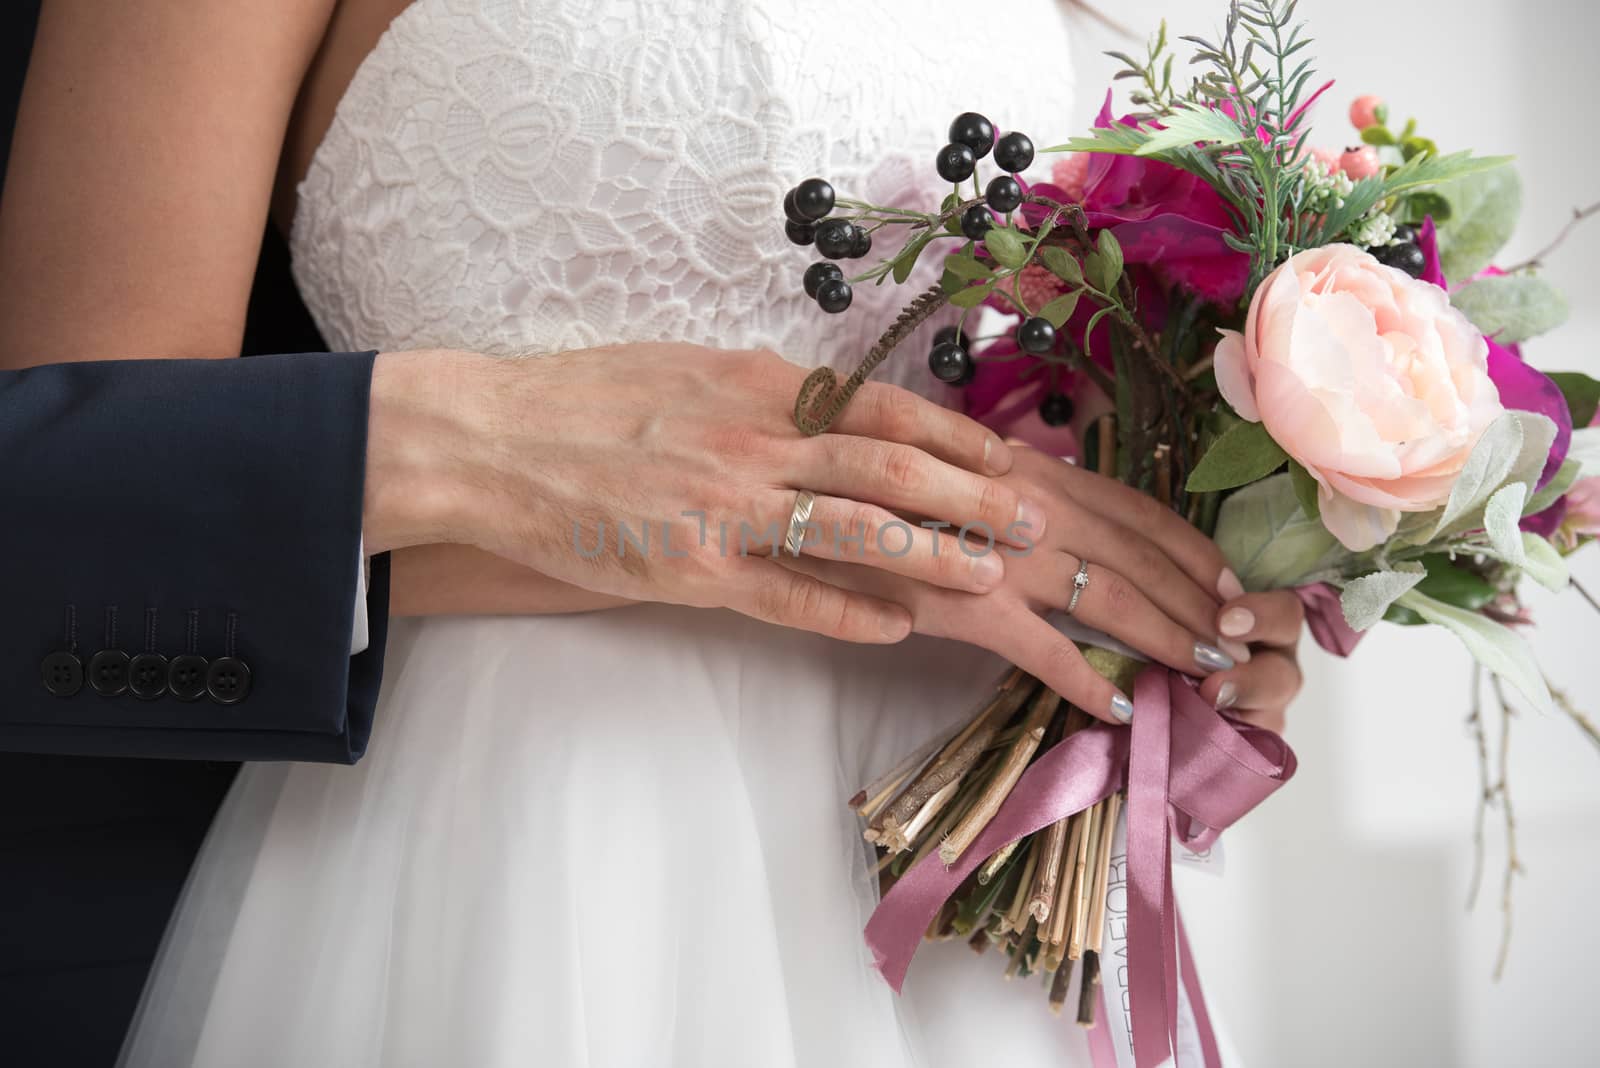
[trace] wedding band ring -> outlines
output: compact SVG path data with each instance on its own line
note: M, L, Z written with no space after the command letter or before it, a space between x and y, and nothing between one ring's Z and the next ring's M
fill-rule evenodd
M804 543L805 535L816 498L812 492L803 490L798 492L790 517L784 544L785 549L790 555L799 556Z
M1073 579L1073 589L1068 603L1065 609L1066 615L1072 615L1089 581L1089 563L1083 559Z

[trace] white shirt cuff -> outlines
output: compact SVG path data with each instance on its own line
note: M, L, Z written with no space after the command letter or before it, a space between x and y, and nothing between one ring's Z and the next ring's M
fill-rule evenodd
M369 561L364 553L364 537L358 544L358 563L352 625L350 654L352 657L366 651L369 645L369 623L367 601L367 594L369 579Z

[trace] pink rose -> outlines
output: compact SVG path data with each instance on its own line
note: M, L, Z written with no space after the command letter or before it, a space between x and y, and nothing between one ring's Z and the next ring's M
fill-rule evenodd
M1350 550L1363 551L1383 542L1396 530L1400 513L1430 511L1443 505L1479 436L1503 410L1496 386L1488 375L1486 339L1449 301L1444 290L1388 267L1355 246L1339 244L1298 253L1265 278L1252 299L1244 332L1226 331L1214 354L1217 382L1225 399L1248 421L1263 423L1274 440L1317 479L1323 523Z

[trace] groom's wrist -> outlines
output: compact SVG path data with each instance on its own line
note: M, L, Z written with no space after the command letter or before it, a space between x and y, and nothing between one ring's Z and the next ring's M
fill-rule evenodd
M362 528L368 555L415 545L473 541L474 515L482 510L473 504L483 480L476 469L486 462L486 443L481 440L481 421L474 416L477 395L490 387L487 358L471 353L447 350L380 353L374 362L370 396Z

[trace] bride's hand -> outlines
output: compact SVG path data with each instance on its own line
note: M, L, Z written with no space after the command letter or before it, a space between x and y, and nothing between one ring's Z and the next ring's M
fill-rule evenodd
M1126 722L1132 707L1127 697L1090 667L1073 643L1040 616L1069 606L1079 565L1088 559L1088 582L1072 614L1083 624L1109 634L1156 661L1194 676L1210 676L1200 692L1215 703L1230 696L1246 708L1280 712L1298 686L1291 641L1298 629L1299 603L1291 593L1251 595L1227 607L1251 611L1248 630L1239 628L1242 616L1220 617L1222 596L1242 592L1216 546L1166 506L1114 481L1018 445L1012 472L1001 480L1045 508L1045 529L1030 552L1006 556L1007 578L997 591L981 596L940 589L843 565L803 562L795 565L836 582L847 582L910 608L918 632L964 641L991 650L1042 679L1065 698L1106 720ZM1269 642L1272 652L1258 657L1239 639Z
M910 614L897 604L783 567L765 554L784 537L799 489L817 494L810 521L825 530L843 529L860 542L818 541L808 552L837 555L922 585L982 593L1003 580L1005 558L963 554L953 534L900 524L895 513L935 516L955 526L978 522L1015 545L1045 529L1038 508L997 477L1011 468L1012 450L987 428L899 388L867 383L829 433L808 438L793 426L791 411L805 372L770 353L720 351L692 345L642 343L513 362L442 352L382 354L374 372L366 523L370 550L445 541L474 545L584 589L623 598L732 609L768 621L854 641L894 642L910 633ZM895 534L879 538L886 523L910 532L909 550Z

